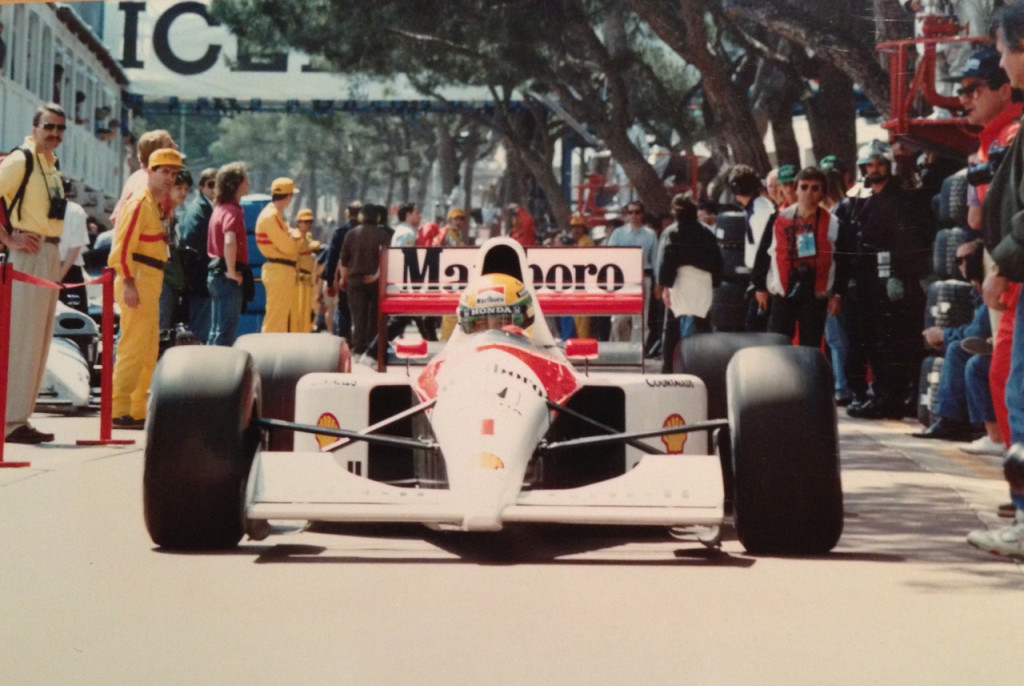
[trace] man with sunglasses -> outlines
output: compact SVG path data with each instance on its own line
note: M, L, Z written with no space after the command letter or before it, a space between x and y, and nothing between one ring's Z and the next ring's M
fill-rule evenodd
M169 148L178 149L177 145L167 131L162 129L144 132L140 137L137 144L137 156L139 167L129 176L124 185L121 195L110 216L110 226L116 226L122 207L132 196L148 187L149 169L148 161L151 154L159 149ZM165 214L170 212L169 204L163 207ZM169 196L165 202L169 203Z
M840 296L833 292L833 285L843 282L842 278L836 280L837 262L834 248L839 232L839 223L836 217L821 205L826 182L825 174L815 167L807 167L795 175L796 203L780 211L762 235L752 275L756 300L760 309L769 309L768 330L793 337L798 326L800 346L820 347L827 315L838 313Z
M960 87L956 91L969 124L983 127L979 135L979 149L970 161L974 171L968 173L968 225L975 233L983 230L982 205L987 195L990 181L999 159L1018 132L1023 105L1013 102L1013 94L1008 75L1000 65L1000 53L990 48L982 47L971 53L964 71L959 77ZM1010 368L1014 321L1013 316L1001 317L999 308L993 308L988 311L994 333L990 375L994 411L1002 436L1009 436L1008 414L1005 393ZM1001 298L1002 304L1008 308L1015 308L1021 284L1011 283Z
M206 168L200 174L198 184L198 192L193 200L186 204L180 225L179 250L185 272L186 289L189 317L189 328L199 341L205 342L208 338L210 326L210 298L206 284L210 259L207 254L207 246L209 222L213 213L217 168Z
M612 340L644 344L642 333L642 323L648 320L655 256L657 250L658 238L656 233L644 224L644 206L639 200L628 203L625 211L627 223L615 229L609 238L608 245L619 247L641 247L644 272L644 302L642 320L640 315L613 315L612 320Z
M50 103L37 108L32 121L32 131L20 149L6 156L0 164L0 195L3 201L4 216L0 222L0 241L6 249L10 263L16 271L51 281L58 281L60 272L59 240L63 231L65 203L62 178L54 151L62 141L66 126L65 112L58 104ZM5 428L6 441L12 443L35 444L53 441L54 435L36 430L29 422L40 386L52 335L58 290L14 281L11 302L11 329L18 332L10 337ZM19 202L14 201L24 183L24 190ZM26 177L31 159L31 173Z

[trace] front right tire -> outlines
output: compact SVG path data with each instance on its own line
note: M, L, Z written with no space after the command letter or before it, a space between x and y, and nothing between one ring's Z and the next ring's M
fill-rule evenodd
M768 554L824 554L836 546L843 529L843 507L836 417L829 364L820 350L800 346L747 348L736 353L727 370L728 404L735 483L734 496L734 520L739 540L748 552Z

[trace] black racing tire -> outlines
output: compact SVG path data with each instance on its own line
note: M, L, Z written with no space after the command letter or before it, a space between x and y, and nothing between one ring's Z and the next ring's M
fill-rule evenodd
M248 352L253 358L261 380L263 392L261 417L294 422L296 384L305 374L321 372L350 372L350 353L344 339L333 335L318 333L301 334L297 333L245 334L236 340L234 347ZM267 447L273 451L289 451L293 449L294 432L277 428L267 431Z
M727 394L726 369L735 352L746 348L760 346L786 346L791 343L783 334L759 332L716 332L708 334L699 334L687 337L680 341L673 359L673 372L695 375L703 381L707 390L707 419L727 419ZM729 431L724 429L719 431L717 443L727 500L731 501L733 486L733 464ZM713 445L712 439L709 435L709 445Z
M924 328L935 326L942 328L954 327L966 324L973 320L975 310L974 297L974 288L969 282L953 279L932 282L928 287L926 293L926 302L924 316Z
M747 348L736 353L727 370L729 416L735 479L734 500L734 521L739 540L748 552L755 554L824 554L837 544L843 529L843 506L835 406L833 400L830 366L820 350L804 346Z
M934 274L940 279L957 279L960 275L956 261L956 251L968 238L966 229L955 227L942 229L937 232L933 245L932 265Z
M746 281L724 281L713 291L710 318L713 329L718 332L743 332L745 328L745 322L747 310L746 292L750 281ZM727 252L723 250L723 256L728 256Z
M966 170L950 176L943 180L940 193L939 222L941 226L964 226L967 222L967 185Z
M785 335L777 333L753 332L715 332L690 336L682 339L678 346L678 355L674 357L673 372L692 374L700 378L707 388L708 398L708 419L726 418L727 414L726 393L726 369L736 351L752 347L765 346L788 346L791 342Z
M260 399L260 381L251 356L241 350L211 346L173 347L163 356L154 373L148 411L143 488L145 521L152 541L162 548L188 550L234 548L244 533L244 505L247 477L261 438L258 423Z

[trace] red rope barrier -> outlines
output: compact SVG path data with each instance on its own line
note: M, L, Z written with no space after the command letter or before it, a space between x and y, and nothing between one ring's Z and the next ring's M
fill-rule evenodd
M76 445L128 445L136 443L130 439L112 439L112 387L114 307L113 291L114 271L107 267L101 276L81 284L61 284L17 271L5 259L0 266L0 417L6 417L12 288L15 281L47 288L58 289L88 285L101 284L103 289L101 332L101 385L100 438L96 440L77 440ZM0 468L30 466L31 462L4 462L5 436L0 436Z

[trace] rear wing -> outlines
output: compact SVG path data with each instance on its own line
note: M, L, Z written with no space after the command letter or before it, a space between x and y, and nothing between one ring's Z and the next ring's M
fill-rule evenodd
M638 247L528 247L525 251L538 303L544 316L585 315L642 314L644 302L642 249ZM407 248L387 248L382 251L379 290L378 336L383 340L388 316L442 316L455 314L461 293L476 270L480 250L474 247L428 248L411 247Z

